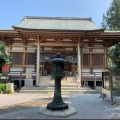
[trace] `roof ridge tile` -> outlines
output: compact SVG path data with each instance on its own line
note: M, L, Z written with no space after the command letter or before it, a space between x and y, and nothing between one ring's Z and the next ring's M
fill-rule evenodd
M60 20L58 19L63 20L90 20L91 21L92 20L91 16L90 18L86 18L72 17L47 17L43 16L45 17L41 16L25 16L24 19L55 19L56 21L56 19Z

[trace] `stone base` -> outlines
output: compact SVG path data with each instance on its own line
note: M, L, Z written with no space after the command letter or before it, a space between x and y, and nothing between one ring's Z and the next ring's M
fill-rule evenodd
M76 109L73 107L69 106L69 108L65 110L54 111L47 109L47 106L43 106L42 108L41 106L39 113L45 114L46 115L50 117L67 117L76 113L77 113Z
M26 78L25 81L25 86L27 89L31 89L29 88L33 87L33 79L31 78Z
M52 102L48 104L47 105L47 109L54 111L56 111L68 109L68 104L63 102L59 103Z
M9 88L11 91L11 93L14 93L14 83L6 83L6 90Z

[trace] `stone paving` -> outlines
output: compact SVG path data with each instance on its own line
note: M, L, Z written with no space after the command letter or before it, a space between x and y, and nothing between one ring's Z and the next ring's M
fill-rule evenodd
M33 101L29 101L18 104L16 104L8 106L4 106L0 107L0 116L2 114L6 114L6 113L18 111L27 109L31 109L42 106L47 104L52 100L35 100Z
M120 105L116 104L112 105L108 102L101 99L100 94L83 94L75 95L63 96L63 101L69 104L69 106L73 106L76 109L77 113L68 117L64 118L52 117L39 113L40 109L48 103L52 101L52 96L47 95L35 94L25 94L18 93L10 95L9 94L4 95L0 94L0 119L120 119Z
M2 95L4 94L0 95L1 98L0 103L0 115L12 112L20 111L22 110L33 109L37 107L43 106L51 102L53 98L53 96L44 95L38 94L32 94L32 96L30 96L31 94L26 93L28 94L23 93L25 94L17 93L19 94L10 95L9 93L8 95L6 94ZM16 99L17 98L21 99L20 95L21 97L22 95L22 99L20 102L20 99L18 103L18 101L14 101L16 100L15 97L16 95ZM9 97L14 97L8 100L6 99L5 101L5 98ZM9 101L13 102L11 104L13 105L9 105L8 101ZM63 97L63 100L67 99L67 97ZM1 97L6 97L4 98L4 103L2 100L3 98ZM31 100L32 101L30 101L28 99L25 98L27 97ZM25 103L21 101L26 101ZM34 99L36 100L32 100L30 99ZM6 101L7 101L6 105L5 102ZM4 104L7 106L3 106ZM27 101L26 100L27 100L29 101Z

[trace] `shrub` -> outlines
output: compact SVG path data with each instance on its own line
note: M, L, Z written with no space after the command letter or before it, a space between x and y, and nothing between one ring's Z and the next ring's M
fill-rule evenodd
M0 91L1 91L5 92L6 90L6 84L2 83L0 85Z
M5 92L9 94L13 93L12 92L10 88L7 88Z

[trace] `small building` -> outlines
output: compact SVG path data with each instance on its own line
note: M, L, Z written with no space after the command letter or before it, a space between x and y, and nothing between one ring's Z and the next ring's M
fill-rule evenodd
M54 54L58 52L62 54L63 58L68 59L69 63L65 65L66 76L75 76L76 72L78 72L78 76L80 79L83 85L87 85L92 87L97 84L97 86L101 86L102 82L101 74L102 70L106 69L108 68L107 61L107 48L119 42L120 40L120 31L106 31L97 27L91 18L76 18L54 17L42 17L26 16L21 20L20 24L16 26L12 26L12 29L4 30L0 30L0 40L5 42L8 46L7 51L13 58L13 64L11 68L11 73L21 72L25 73L25 72L30 70L34 72L35 77L34 82L35 85L39 85L39 83L41 76L45 76L50 74L51 70L51 65L48 61L54 56Z

